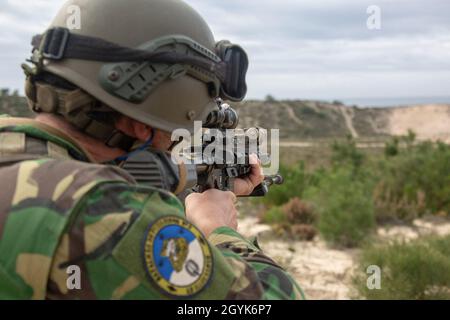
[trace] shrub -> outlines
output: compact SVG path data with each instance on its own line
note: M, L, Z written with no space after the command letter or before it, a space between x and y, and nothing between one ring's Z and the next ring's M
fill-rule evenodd
M338 246L353 247L363 243L374 227L375 223L372 199L372 183L363 174L356 175L351 168L341 168L324 176L317 187L311 189L306 192L305 197L312 202L319 216L317 226L320 233L326 241Z
M286 217L287 221L293 224L313 224L316 219L315 213L312 208L312 206L306 203L301 201L298 197L292 199L281 208Z
M403 139L405 143L407 148L410 149L413 147L417 137L416 133L410 129L409 128L408 133Z
M295 225L291 225L289 231L292 236L296 239L309 241L313 240L317 233L316 227L315 229L314 226L305 224L293 224Z
M390 140L391 141L386 142L384 152L386 157L393 157L398 155L399 153L399 139L396 137L395 137Z
M374 194L374 200L375 214L377 222L382 223L402 221L405 222L411 222L422 215L422 213L426 211L425 198L425 193L418 191L415 199L409 200L405 195L403 198L393 197L383 183L380 183L376 188Z
M287 219L281 207L275 206L265 212L261 217L261 222L269 224L285 224L287 223Z
M264 204L270 207L273 206L280 206L288 202L292 198L298 197L301 198L305 190L309 185L314 183L314 179L313 175L306 172L304 162L298 162L295 166L291 167L281 166L280 168L280 172L284 179L284 184L271 188L269 193L262 199L261 199Z
M401 219L408 219L422 216L426 214L435 214L439 212L450 213L450 147L443 144L434 144L430 142L424 142L414 147L409 147L397 156L392 158L388 161L380 163L379 171L380 181L375 193L376 213L378 217L390 216L397 217ZM413 136L411 133L409 140L413 142Z
M358 272L354 275L353 282L355 287L360 297L371 299L450 299L450 236L443 238L432 237L419 239L407 244L403 243L397 243L374 246L365 248L360 258ZM369 290L366 284L368 276L366 270L369 265L375 265L381 268L381 290Z
M337 167L344 166L351 166L356 172L362 166L365 159L364 154L358 150L355 140L351 136L347 136L347 140L344 142L339 142L335 141L332 145L332 149L333 153L332 160L333 164Z
M265 102L269 102L270 103L275 102L277 101L275 97L269 94L267 96L266 94L265 101Z
M311 206L302 201L297 197L290 200L289 202L282 206L275 206L266 211L261 217L261 221L264 223L271 224L276 232L289 235L300 240L312 240L318 232L312 224L316 221L316 216Z

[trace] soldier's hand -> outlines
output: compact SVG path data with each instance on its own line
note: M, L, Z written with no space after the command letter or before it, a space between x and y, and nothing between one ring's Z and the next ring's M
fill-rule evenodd
M247 177L243 178L239 178L235 179L234 188L234 193L238 196L245 196L249 195L253 192L254 188L263 182L264 176L262 170L261 162L256 155L252 154L249 158L251 167L251 173Z
M215 189L211 189L201 193L193 193L188 196L185 201L186 209L186 215L187 219L201 230L206 237L207 237L216 229L220 227L229 227L235 230L237 229L237 211L235 206L236 200L236 195L230 191L226 192Z

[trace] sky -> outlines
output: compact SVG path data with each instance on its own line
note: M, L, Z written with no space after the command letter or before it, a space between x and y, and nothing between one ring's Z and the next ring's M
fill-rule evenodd
M261 99L269 94L280 99L313 99L330 100L352 98L377 98L450 96L450 0L238 0L187 0L208 22L217 40L228 39L243 46L249 54L250 66L247 80L249 89L247 98ZM0 0L0 86L22 90L23 76L20 65L30 54L30 38L45 29L63 2L59 0ZM373 17L367 10L373 4L380 9L380 29L369 29L366 22Z

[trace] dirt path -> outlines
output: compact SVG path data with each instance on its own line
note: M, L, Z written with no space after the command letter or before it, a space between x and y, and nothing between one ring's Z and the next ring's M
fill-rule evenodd
M321 240L316 238L313 242L297 241L283 241L273 235L270 226L259 223L258 219L254 217L245 217L239 220L239 232L248 237L257 235L261 248L271 257L288 270L302 287L308 299L315 300L337 299L342 300L350 299L355 296L351 284L352 272L356 266L359 249L351 249L339 250L330 248ZM413 226L398 226L378 228L377 233L380 238L388 240L400 239L409 240L428 234L446 235L450 234L450 222L430 221L419 219L414 221Z
M345 120L346 125L351 134L353 138L357 138L360 136L359 135L354 127L353 123L354 113L353 109L350 108L345 106L341 106L343 107L340 107L341 112Z
M298 118L293 109L293 108L285 103L280 103L280 106L284 107L286 110L290 119L299 125L301 125L302 127L303 123L302 120L299 118Z
M324 242L320 240L316 240L312 242L296 241L289 242L275 239L271 234L270 227L259 223L257 218L250 217L239 220L239 231L244 235L248 237L258 235L260 245L265 252L289 271L301 286L309 300L333 300L337 299L341 300L350 299L351 292L350 288L351 272L354 262L356 250L346 250L342 251L328 248Z

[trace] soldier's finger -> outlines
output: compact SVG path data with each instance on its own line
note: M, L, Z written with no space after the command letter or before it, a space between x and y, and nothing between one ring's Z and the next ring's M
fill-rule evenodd
M231 201L235 204L237 201L237 196L235 195L236 194L230 191L226 191L226 194Z
M249 157L249 163L252 167L255 166L261 165L261 162L259 158L256 154L251 154Z

